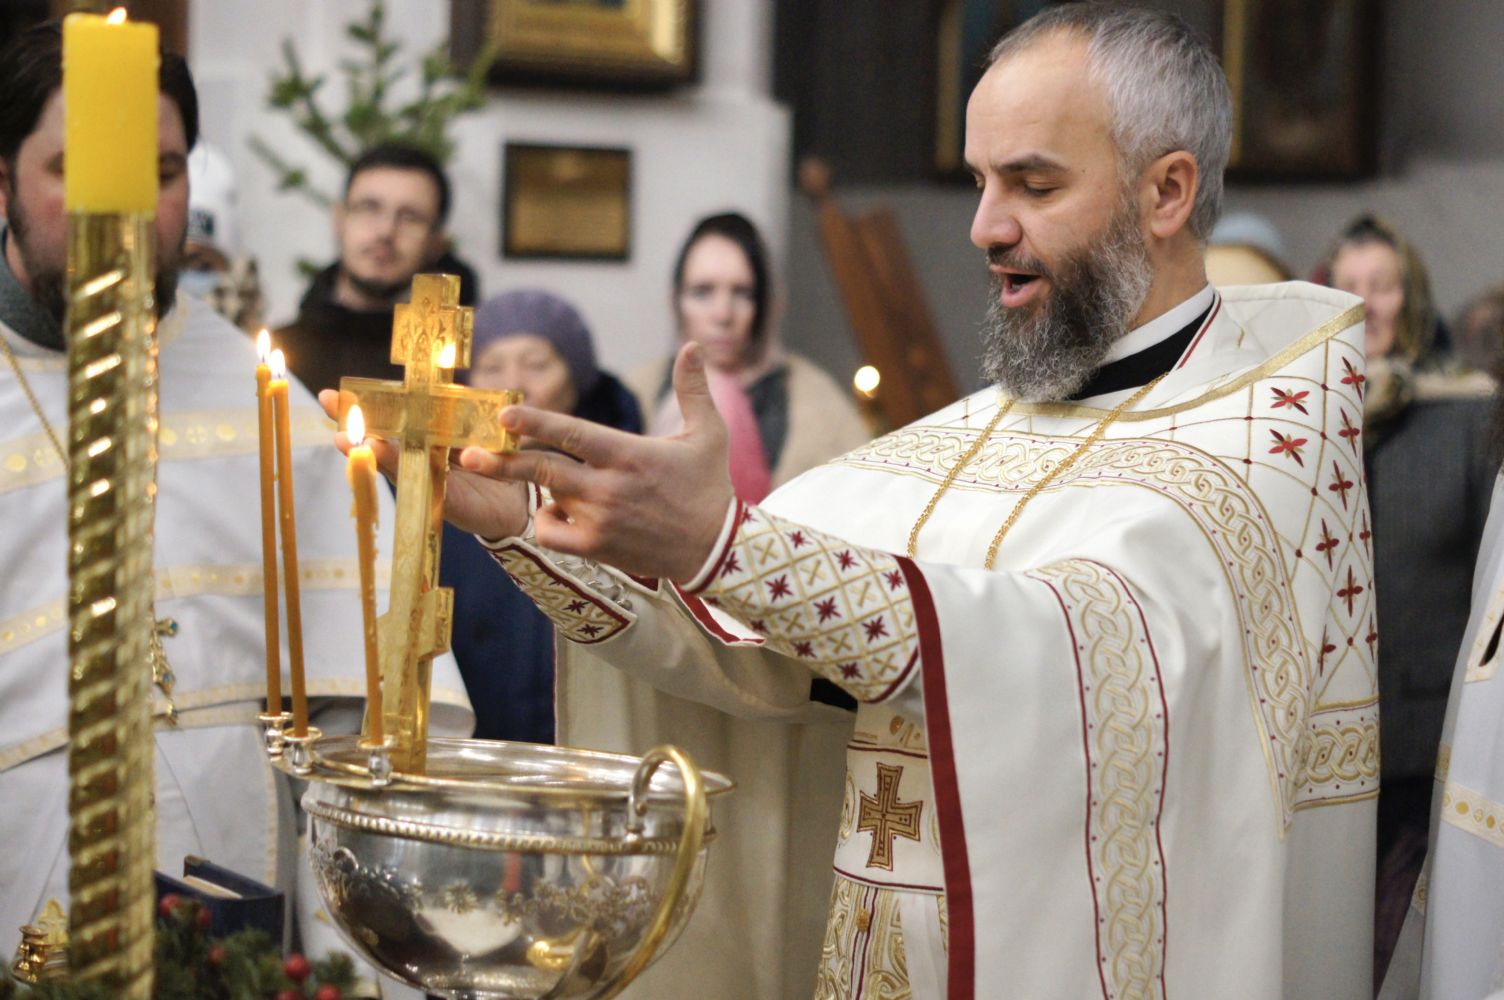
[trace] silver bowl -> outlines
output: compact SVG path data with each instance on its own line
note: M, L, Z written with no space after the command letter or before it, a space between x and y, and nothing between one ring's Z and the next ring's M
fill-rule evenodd
M391 774L380 749L373 751L353 737L314 738L306 754L278 757L277 765L311 781L302 801L309 820L310 858L324 906L356 951L390 975L430 993L453 998L602 998L614 996L677 938L699 897L708 847L715 834L707 801L733 787L724 776L700 772L682 751L664 746L638 758L549 746L456 739L430 739L424 775Z

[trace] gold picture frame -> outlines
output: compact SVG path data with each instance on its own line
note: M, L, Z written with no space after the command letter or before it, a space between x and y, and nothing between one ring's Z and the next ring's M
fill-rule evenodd
M504 171L501 224L503 257L590 260L628 260L631 248L631 150L619 148L506 143L503 152Z
M496 55L490 75L495 82L584 84L637 88L665 88L692 81L697 71L697 0L453 0L451 8L452 45L456 63L464 66L489 43Z

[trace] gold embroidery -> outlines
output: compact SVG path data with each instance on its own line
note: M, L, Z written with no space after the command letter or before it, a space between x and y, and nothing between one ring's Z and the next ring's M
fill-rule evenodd
M1124 582L1098 564L1081 559L1044 567L1028 575L1055 587L1078 640L1084 721L1089 747L1088 849L1094 894L1103 920L1098 937L1099 965L1109 996L1159 997L1164 955L1164 868L1158 847L1157 818L1164 793L1166 726L1158 669L1150 657L1142 626Z
M621 633L635 620L614 604L550 566L544 557L519 545L511 544L499 549L489 549L492 556L553 624L563 637L580 644L592 644L605 641Z
M892 871L894 839L900 836L916 842L921 841L920 824L923 807L923 801L904 803L899 800L898 789L903 771L901 766L877 763L878 782L877 796L861 793L856 832L872 832L873 840L867 859L868 866Z
M895 891L861 885L839 876L835 880L814 995L815 1000L912 1000L900 915L899 896Z
M1496 847L1504 848L1504 804L1493 801L1479 793L1453 782L1447 782L1443 787L1443 795L1440 813L1443 822L1478 837Z
M1377 795L1380 764L1378 732L1378 706L1376 700L1357 707L1327 708L1312 714L1310 726L1311 738L1306 747L1302 765L1308 781L1302 789L1296 808L1311 802L1372 798Z
M732 546L703 594L707 602L721 604L766 639L771 648L794 657L864 702L878 702L891 695L913 671L918 657L918 634L911 597L897 558L887 553L861 548L782 519L760 509L748 507L737 529Z

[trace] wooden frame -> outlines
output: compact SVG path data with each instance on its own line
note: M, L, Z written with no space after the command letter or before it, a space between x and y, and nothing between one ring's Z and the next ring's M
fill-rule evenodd
M1370 0L1224 0L1223 62L1232 90L1234 110L1233 147L1230 168L1235 179L1306 180L1353 179L1372 175L1376 168L1377 69L1380 38L1377 5Z
M503 154L504 168L501 229L503 257L602 260L628 260L631 247L631 153L630 149L506 143Z
M697 0L451 0L452 53L458 65L467 65L489 41L496 53L490 77L497 82L586 84L619 88L666 88L693 80L697 70Z

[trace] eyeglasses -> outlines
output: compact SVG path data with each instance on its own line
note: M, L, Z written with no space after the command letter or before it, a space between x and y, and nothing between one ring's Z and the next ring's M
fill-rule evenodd
M383 203L374 199L362 199L347 205L346 212L348 217L359 224L367 226L386 223L388 219L392 219L399 230L427 232L433 228L435 220L428 216L411 208L401 207L391 209Z

